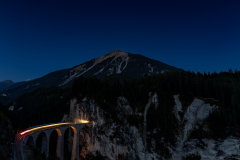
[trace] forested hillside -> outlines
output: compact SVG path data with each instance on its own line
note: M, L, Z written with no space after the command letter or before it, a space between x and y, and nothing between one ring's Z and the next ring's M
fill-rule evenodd
M0 159L3 160L8 160L10 159L10 155L12 151L12 147L11 143L12 143L14 137L14 133L12 125L9 119L6 115L6 111L0 101Z
M17 119L16 123L23 128L35 125L60 121L64 114L69 114L69 100L74 97L82 98L87 96L95 100L100 107L107 112L112 113L108 115L117 121L115 109L117 101L117 97L123 96L127 98L132 108L135 112L135 115L128 115L129 123L136 126L142 124L143 118L138 114L144 112L144 108L149 99L149 92L157 92L159 103L157 110L149 108L148 117L148 130L158 128L162 130L160 136L168 137L169 142L174 143L174 135L178 130L180 126L176 123L176 118L172 111L175 104L173 96L179 94L183 106L183 110L187 108L195 97L202 99L207 103L215 104L219 106L204 122L201 127L192 133L192 137L202 138L206 137L215 138L225 137L229 135L239 136L240 112L240 101L239 97L240 93L240 73L226 72L208 74L204 74L185 71L179 72L169 72L152 76L145 76L139 79L125 79L122 84L115 78L107 78L104 80L100 80L94 77L79 77L74 83L71 90L56 87L48 88L40 88L29 93L21 95L13 104L9 104L8 107L14 104L14 113ZM209 131L204 131L202 128L204 125L208 127ZM181 112L179 116L183 116Z
M156 92L160 103L157 110L150 110L148 114L148 129L160 128L164 136L169 137L169 141L173 143L174 141L173 135L177 130L179 126L177 126L176 119L172 111L175 104L174 102L173 95L180 94L180 100L183 105L183 110L188 107L195 97L202 99L207 103L218 105L220 107L212 113L204 122L200 128L193 132L192 137L205 138L223 138L229 135L239 136L240 112L240 98L239 100L240 92L240 72L233 73L230 69L230 72L196 74L190 71L172 72L150 76L146 76L139 79L125 79L123 83L121 83L116 79L107 79L101 81L93 77L81 77L74 82L72 89L72 98L79 95L79 99L87 96L93 99L106 111L112 113L114 119L116 113L114 112L117 101L117 97L122 96L126 97L129 101L134 111L142 113L147 102L149 92ZM133 122L133 125L141 124L142 120L137 117L139 116L133 116L129 122ZM203 124L210 129L207 131L202 130Z
M19 129L24 129L35 125L59 122L62 120L64 114L68 114L69 113L69 109L70 89L63 89L59 87L54 87L44 88L42 87L28 93L26 93L18 97L14 102L7 105L8 108L12 106L14 106L12 114L9 115L14 122L14 126Z
M0 82L0 102L5 105L17 99L21 95L32 91L38 88L45 87L58 86L64 88L71 88L74 81L76 79L80 76L88 77L92 76L96 76L97 78L102 80L106 77L117 77L122 82L123 78L126 77L139 78L144 76L144 74L153 75L160 73L176 71L181 70L181 69L166 64L159 61L155 60L149 58L138 54L134 54L116 49L113 51L99 57L78 65L71 68L55 71L43 76L30 81L20 82L14 84L4 90L1 86L3 85L5 86L8 81Z

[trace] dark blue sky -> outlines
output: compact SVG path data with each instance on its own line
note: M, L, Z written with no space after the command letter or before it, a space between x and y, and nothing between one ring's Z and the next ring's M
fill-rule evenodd
M107 53L113 50L118 49L132 53L139 54L149 57L185 70L190 70L196 72L215 72L226 71L230 69L240 68L240 0L234 0L230 1L178 0L175 1L169 0L146 1L116 0L107 1L103 0L31 0L5 0L0 2L0 81L8 79L12 80L16 82L40 77L50 72L62 69L69 68Z

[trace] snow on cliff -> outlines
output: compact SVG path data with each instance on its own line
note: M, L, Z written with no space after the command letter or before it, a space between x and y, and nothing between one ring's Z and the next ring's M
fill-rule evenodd
M155 143L153 139L151 145L153 149L150 154L146 147L146 127L148 109L151 104L155 104L155 108L158 107L158 95L155 93L149 93L149 100L145 107L144 115L142 114L144 121L143 127L130 126L124 115L131 115L136 114L132 109L128 101L125 97L118 97L116 109L118 118L125 124L121 125L111 119L107 118L109 113L107 113L100 108L93 100L86 97L81 100L72 99L70 103L70 113L69 117L70 121L76 119L88 119L94 122L94 128L86 128L81 133L80 143L82 147L81 155L91 154L96 155L97 151L112 160L118 159L119 155L124 159L134 160L138 158L141 160L150 160L167 159L159 153L154 152ZM175 105L173 112L182 126L183 126L177 137L176 146L166 145L172 155L171 160L180 160L193 154L199 154L203 160L227 159L231 158L240 159L239 152L240 139L233 137L229 137L225 139L218 140L206 139L189 139L189 135L197 124L201 124L204 119L208 117L210 113L214 111L218 106L206 104L203 100L195 98L191 104L184 112L182 109L182 105L179 99L179 95L174 95ZM181 111L185 115L182 117L178 116ZM69 119L68 118L65 114L65 119ZM154 132L158 132L157 128Z
M123 159L129 158L127 159L132 160L137 159L138 156L140 160L147 160L158 159L159 156L156 154L149 153L145 151L145 144L142 129L140 130L134 126L130 126L127 121L122 115L132 115L133 111L129 104L128 100L124 97L118 97L117 105L118 117L123 122L125 122L125 125L120 125L114 122L110 119L106 118L107 113L104 112L99 106L95 104L94 100L87 98L82 99L80 102L73 98L70 102L70 113L69 117L70 121L74 121L74 119L88 119L94 121L94 127L89 130L86 129L82 134L81 140L80 144L84 147L82 147L81 155L83 156L87 153L96 154L96 150L104 156L107 156L109 159L114 160L120 155ZM152 103L157 106L158 102L156 93L150 95L148 104L146 106L146 113L148 106Z
M179 123L183 123L185 121L183 129L178 136L178 141L174 152L172 155L172 160L180 160L184 157L186 157L193 154L197 155L197 154L201 155L201 160L207 160L233 158L240 159L239 152L239 148L240 142L239 138L229 137L223 140L201 139L188 139L191 132L197 124L201 124L204 119L208 117L211 112L218 107L218 106L207 104L202 100L195 98L191 104L187 109L184 114L183 121L178 114L179 111L182 112L182 105L179 99L179 95L174 95L176 106L175 104L174 112L176 116L179 121Z
M111 62L102 67L95 73L92 75L96 75L102 72L107 66L111 64L111 65L116 67L116 73L119 74L125 69L128 63L129 58L127 52L125 52L121 51L117 49L107 54L93 60L94 61L92 65L91 66L87 66L85 63L74 68L68 73L70 74L69 76L64 82L59 85L60 86L62 86L66 84L75 78L80 76L92 69L99 64L108 59L111 59ZM119 57L121 60L119 63L117 60ZM125 63L125 65L123 67L122 65L124 61ZM110 71L109 74L112 74L112 71Z

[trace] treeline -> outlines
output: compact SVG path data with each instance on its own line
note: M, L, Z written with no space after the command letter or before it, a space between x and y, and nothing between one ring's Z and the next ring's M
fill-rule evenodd
M116 111L117 97L123 96L127 98L134 113L132 116L123 115L131 125L142 126L143 122L143 116L139 116L144 113L144 110L149 98L149 92L157 92L159 104L157 108L153 105L149 108L147 118L147 130L151 131L157 128L158 132L152 136L157 140L156 148L162 148L163 146L161 137L164 137L164 141L173 144L176 142L175 136L180 128L178 125L177 120L173 112L173 108L175 104L173 96L179 94L184 110L189 106L195 97L200 98L211 104L215 104L219 106L204 122L200 127L193 132L191 138L223 138L229 135L239 136L240 130L239 126L240 122L240 88L240 73L238 72L205 73L196 73L188 71L180 71L178 72L169 72L152 76L145 76L139 79L130 78L124 79L121 84L117 78L111 78L107 77L103 80L100 80L95 77L80 77L75 80L71 89L65 89L57 87L43 88L39 88L31 92L22 95L12 104L7 105L7 108L14 104L14 115L9 115L14 125L23 129L30 126L46 123L51 123L58 122L62 119L63 115L69 113L69 103L70 99L76 97L81 100L86 96L93 99L100 107L108 113L107 117L124 124L117 117L118 113ZM182 118L184 113L179 113Z
M137 127L141 126L143 129L143 116L138 116L141 114L143 115L145 107L148 102L150 92L155 92L158 94L159 104L158 108L150 107L148 117L148 130L151 130L155 128L160 128L161 130L160 135L157 136L165 137L165 141L175 144L175 135L178 131L178 124L175 116L172 111L175 103L172 94L168 91L168 87L158 82L158 77L146 76L139 79L124 79L123 83L121 83L115 78L106 78L102 81L94 77L81 77L74 82L72 88L72 98L76 97L81 101L84 97L88 97L94 100L102 109L108 113L110 117L116 121L121 124L122 122L118 120L117 115L116 109L117 103L117 97L123 96L128 99L131 107L134 112L134 114L130 116L123 115L128 121L130 125L134 125Z
M169 143L174 143L175 141L174 135L178 132L179 127L176 118L172 113L174 105L175 105L173 95L179 94L184 110L190 105L194 98L200 98L206 101L206 103L216 104L220 107L212 113L204 122L204 125L209 129L199 129L194 132L192 137L205 138L222 138L228 136L228 135L239 136L240 112L240 98L239 100L240 92L240 72L233 72L230 70L229 72L213 73L196 73L188 71L169 72L152 76L145 76L139 79L124 79L123 83L121 83L115 78L107 78L102 81L94 77L81 77L75 81L72 87L72 91L71 98L78 96L79 101L86 96L87 96L95 100L100 107L115 116L115 109L117 101L117 97L122 96L126 97L128 99L133 110L139 113L143 113L149 98L149 92L156 92L158 96L159 104L156 110L154 106L150 107L148 114L148 130L151 130L155 128L159 128L161 132L160 131L156 137L165 137ZM142 119L137 119L138 115L130 117L129 122L135 121L133 125L138 125L138 123L142 123Z
M70 89L65 89L58 87L52 87L46 88L42 87L28 93L26 93L18 97L14 102L7 105L7 108L11 107L9 106L14 106L14 111L10 112L9 116L14 125L14 128L18 128L20 132L23 129L33 126L43 124L59 122L62 120L64 114L68 114L69 112Z

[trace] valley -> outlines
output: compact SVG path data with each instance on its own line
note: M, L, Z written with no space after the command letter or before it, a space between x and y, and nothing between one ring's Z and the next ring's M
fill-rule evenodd
M0 160L240 160L240 53L240 0L227 1L159 0L68 0L1 0L0 5L0 144Z
M2 106L3 112L10 120L13 127L12 132L19 134L27 128L52 123L64 123L75 122L79 120L86 120L94 124L91 128L78 131L79 136L79 159L92 159L99 156L106 159L152 160L165 159L214 159L239 158L239 128L240 120L238 115L239 107L239 101L238 97L240 94L239 84L240 80L240 72L225 72L209 74L205 73L204 74L181 70L173 71L175 70L162 73L146 74L138 78L130 77L126 77L118 80L118 76L107 76L103 79L95 75L91 76L84 76L77 70L70 79L73 81L71 87L65 87L57 85L47 86L35 85L33 90L22 94L12 102ZM114 56L111 56L112 52L98 59L97 64L105 61L108 63L126 54L115 55L118 51L114 51ZM67 154L69 159L72 153L71 143L74 138L69 136L67 144L68 148ZM126 70L125 75L131 74L130 70ZM51 146L56 146L55 142L51 141ZM22 87L28 83L23 84L17 87ZM37 152L33 151L31 153L37 154ZM63 82L71 82L67 80Z

